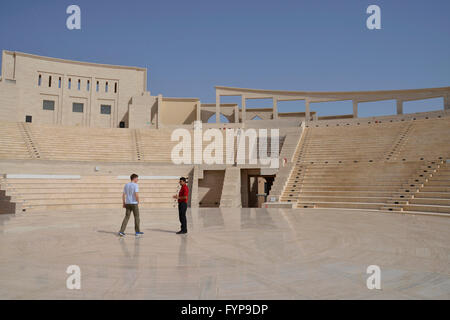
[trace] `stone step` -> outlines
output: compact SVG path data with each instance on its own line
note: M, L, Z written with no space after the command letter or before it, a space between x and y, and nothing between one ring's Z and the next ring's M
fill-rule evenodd
M449 199L429 198L422 198L414 197L414 198L409 200L409 204L414 204L433 205L446 206L450 206L450 197Z
M424 189L422 189L414 195L416 196L414 197L423 198L437 198L450 199L450 192L427 192L422 190Z
M450 206L429 205L414 204L408 204L410 205L405 205L403 208L404 211L413 211L426 212L445 213L449 213L450 215Z
M368 203L346 202L300 202L300 200L297 204L298 209L299 208L309 207L322 208L337 208L360 209L366 209L379 210L382 206L386 205L383 203Z
M63 204L45 205L37 206L39 205L31 206L24 206L25 212L28 213L34 212L53 211L58 210L63 211L95 209L120 209L121 205L116 204L100 203L95 203L91 204ZM150 208L172 208L176 209L177 204L163 203L143 203L138 206L143 209Z
M70 204L90 204L94 203L101 204L114 204L121 205L123 200L119 197L115 198L90 198L74 199L70 198L60 199L27 199L23 200L23 205L26 206L47 205ZM171 203L175 203L175 201L172 197L168 197L162 198L140 198L141 203L164 203L166 202Z
M355 197L357 196L351 197L337 197L329 196L325 197L321 196L304 196L300 194L298 200L300 202L335 202L343 202L372 203L384 203L390 199L389 197Z
M100 198L104 199L111 198L117 198L121 199L122 195L122 192L117 192L111 193L99 191L94 193L68 193L64 192L54 193L46 193L24 194L18 194L14 195L11 199L24 200L28 200L39 199L37 200L46 199L68 199L66 198L75 199L96 199ZM151 192L139 192L140 198L171 198L172 194L177 194L175 189L171 192L161 192L157 191Z
M81 187L63 188L65 189L53 188L41 188L43 189L35 188L22 188L6 189L6 195L11 196L31 194L52 194L63 193L67 194L80 193L89 193L93 194L98 193L123 193L123 187L109 188L101 188L95 187L85 188ZM140 187L140 192L176 192L177 188L176 187L168 188L144 188Z

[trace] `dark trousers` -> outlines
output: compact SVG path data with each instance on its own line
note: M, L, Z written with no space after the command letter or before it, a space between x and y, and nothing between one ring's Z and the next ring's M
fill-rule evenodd
M186 212L187 210L187 203L183 202L179 202L178 204L179 218L181 225L181 231L187 232Z
M139 208L137 204L127 204L125 205L126 211L125 216L123 220L120 232L124 233L129 219L130 217L131 212L133 212L135 224L135 232L140 232L140 223L139 212Z

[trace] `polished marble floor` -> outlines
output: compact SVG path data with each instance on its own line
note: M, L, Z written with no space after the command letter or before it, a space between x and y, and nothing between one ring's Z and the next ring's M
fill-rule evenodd
M352 210L306 209L188 209L189 234L175 235L179 227L177 212L171 209L141 210L141 229L146 233L140 238L134 237L133 218L129 221L126 238L118 238L116 234L123 216L122 210L97 210L27 214L16 216L0 215L0 299L450 299L450 219L445 217L422 216ZM78 265L81 271L81 290L69 290L66 286L67 275L66 270L69 265ZM368 290L366 282L369 275L366 271L369 265L378 265L381 271L381 289Z

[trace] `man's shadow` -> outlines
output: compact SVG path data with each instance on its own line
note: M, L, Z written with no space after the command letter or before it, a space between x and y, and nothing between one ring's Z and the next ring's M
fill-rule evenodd
M111 234L118 235L118 232L107 231L103 230L97 230L97 232L102 233Z
M150 228L145 230L159 232L172 233L176 233L176 231L171 230L167 230L155 228Z
M176 233L177 231L161 229L157 228L148 228L150 229L145 229L149 231L159 232L172 233ZM118 236L118 232L109 231L103 230L97 230L97 232L101 233L110 234ZM126 234L135 235L134 233L124 233Z
M98 230L96 231L100 233L111 234L117 236L118 236L118 234L119 232L108 231L102 230ZM125 235L131 235L135 236L135 233L129 233L125 232Z

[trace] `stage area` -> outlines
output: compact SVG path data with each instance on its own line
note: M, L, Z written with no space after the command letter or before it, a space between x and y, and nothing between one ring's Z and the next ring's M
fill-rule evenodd
M179 228L178 215L175 209L141 209L141 228L145 235L139 238L134 237L133 218L130 219L125 239L116 237L124 214L122 209L40 213L0 216L0 299L450 299L450 218L444 217L351 210L321 209L219 209L188 209L188 235L175 235ZM66 289L68 265L78 265L81 271L81 290ZM381 289L368 290L366 281L369 276L366 271L371 264L381 268Z

